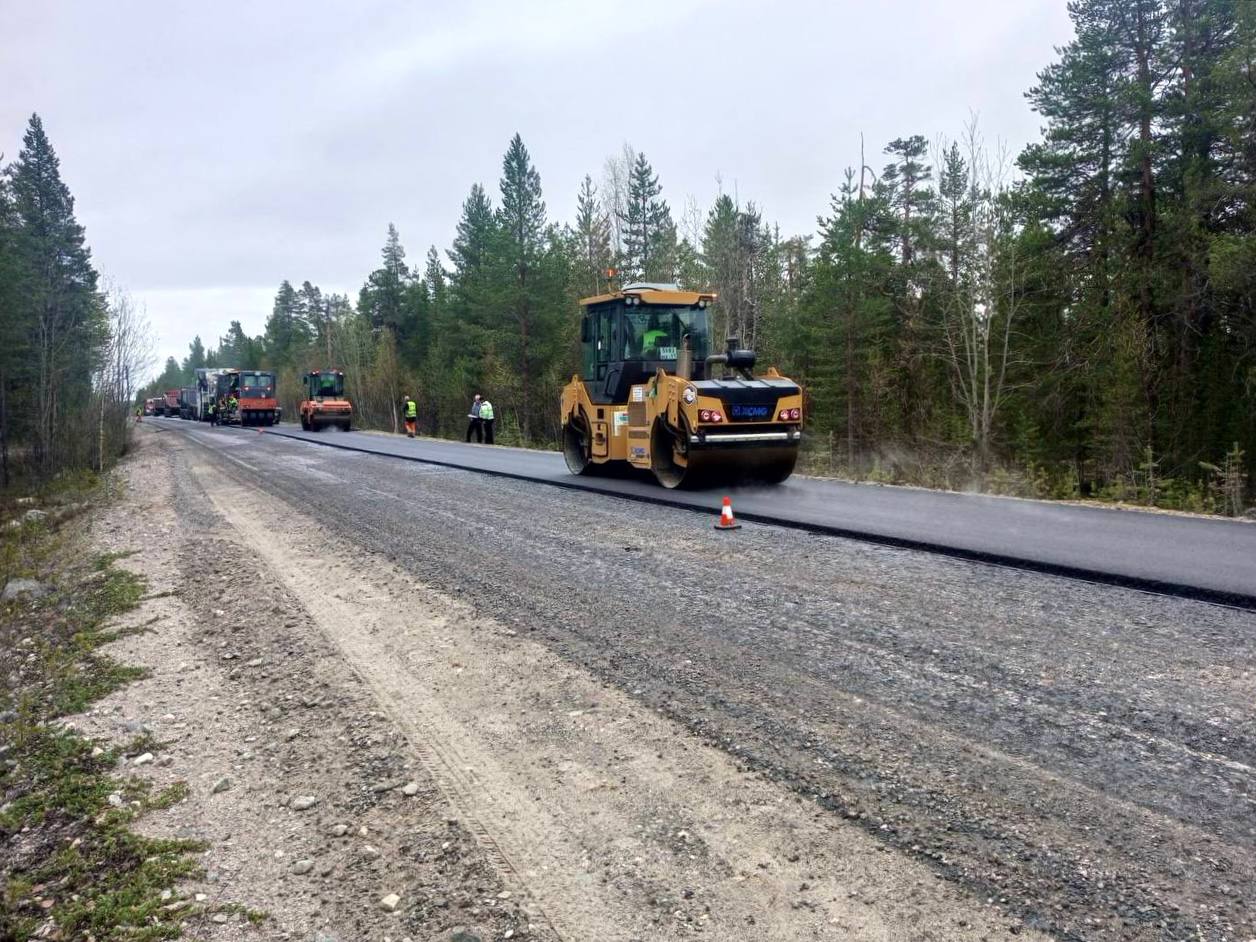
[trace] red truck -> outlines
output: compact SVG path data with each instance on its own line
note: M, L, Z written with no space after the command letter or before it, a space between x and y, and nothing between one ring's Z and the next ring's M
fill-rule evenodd
M161 404L160 410L162 414L168 417L173 416L178 416L180 412L180 398L181 390L177 388L165 392Z

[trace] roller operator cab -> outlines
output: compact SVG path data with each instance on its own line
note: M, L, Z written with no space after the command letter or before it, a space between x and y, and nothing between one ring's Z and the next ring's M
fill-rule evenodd
M335 426L344 431L350 431L352 416L352 403L344 396L345 382L343 371L325 369L309 372L305 378L305 396L300 405L300 415L302 428L308 431L316 431L328 426Z
M710 293L683 291L673 285L631 284L617 292L584 300L581 328L582 369L563 390L561 409L564 455L571 472L583 475L620 462L649 471L667 488L747 481L780 483L793 473L801 437L803 396L799 387L772 368L754 376L755 355L730 338L720 352L710 350L708 309L717 297Z

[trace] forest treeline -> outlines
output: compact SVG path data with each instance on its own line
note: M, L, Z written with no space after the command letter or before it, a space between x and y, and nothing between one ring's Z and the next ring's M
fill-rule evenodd
M37 115L31 116L18 157L0 170L0 487L8 488L16 478L25 484L44 481L67 469L104 467L126 449L128 420L137 387L150 367L151 335L145 318L123 292L104 288L74 212L74 199L61 177L59 160Z
M171 385L202 363L275 367L290 411L305 368L341 366L363 420L393 428L401 395L417 395L427 431L458 435L471 393L492 395L506 439L541 444L556 441L558 391L577 366L578 298L606 290L609 268L622 280L670 281L719 291L714 333L735 335L806 387L810 466L858 476L954 486L980 485L1052 496L1096 494L1192 508L1239 512L1256 453L1256 6L1236 0L1075 0L1069 7L1076 33L1026 95L1044 123L1041 139L1015 155L986 144L975 121L944 142L909 134L884 144L879 157L859 154L810 235L783 236L754 203L722 195L709 207L671 205L647 156L627 145L580 184L575 219L560 223L547 213L539 173L519 135L508 144L495 193L476 183L464 201L452 246L412 263L390 224L379 264L354 298L323 294L311 281L281 284L263 336L248 337L237 322L212 350L198 343L153 386Z

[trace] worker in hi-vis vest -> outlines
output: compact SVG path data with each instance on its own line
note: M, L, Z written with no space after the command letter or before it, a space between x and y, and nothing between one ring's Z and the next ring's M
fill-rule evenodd
M417 413L417 402L407 395L404 397L403 408L404 423L407 436L413 439L416 435Z
M490 445L494 443L494 409L492 403L486 398L482 398L480 405L479 418L480 418L484 433L484 443Z

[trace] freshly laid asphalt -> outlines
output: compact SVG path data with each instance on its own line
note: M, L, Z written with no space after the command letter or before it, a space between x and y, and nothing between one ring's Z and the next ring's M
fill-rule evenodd
M858 484L797 476L780 485L692 491L664 489L647 475L577 476L569 472L560 453L332 429L308 433L295 426L279 426L258 431L336 448L461 469L717 514L724 494L730 495L738 518L1038 571L1256 609L1256 524L1243 521L1106 508L899 487Z
M650 502L718 513L723 493L731 495L737 517L876 542L1256 609L1256 524L1241 521L1114 509L898 487L856 484L797 476L780 485L735 488L727 491L681 491L664 489L648 477L572 476L560 453L359 432L308 432L282 425L264 432L327 446L488 473Z

